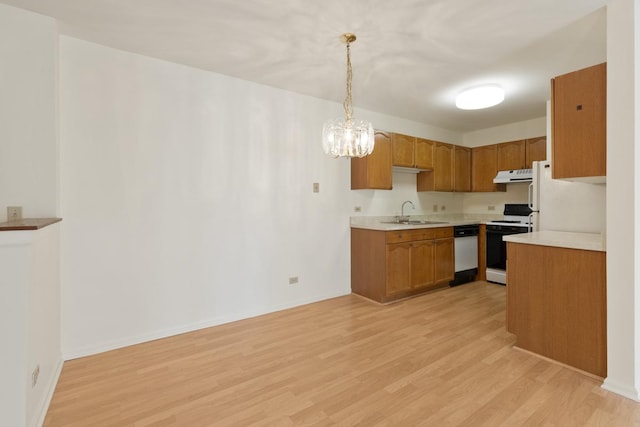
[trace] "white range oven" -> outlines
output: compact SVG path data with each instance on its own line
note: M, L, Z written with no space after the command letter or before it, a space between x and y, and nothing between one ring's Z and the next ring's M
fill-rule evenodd
M507 258L506 245L502 236L530 232L531 225L530 220L531 209L528 204L505 204L503 215L503 219L489 222L486 225L486 275L487 281L493 282L501 284L506 284L506 262Z

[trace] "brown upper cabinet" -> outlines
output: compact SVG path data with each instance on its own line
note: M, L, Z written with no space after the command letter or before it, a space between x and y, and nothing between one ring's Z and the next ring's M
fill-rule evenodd
M498 171L498 144L482 146L472 148L471 165L471 188L473 192L485 192L506 191L506 184L494 184L493 181Z
M414 159L415 167L421 169L430 169L434 168L434 148L437 142L421 138L416 138L415 145L415 150Z
M546 160L546 136L541 137L533 138L526 140L525 149L525 168L532 168L532 161L541 161Z
M522 140L508 142L497 144L497 163L498 171L524 169L525 165L525 141Z
M546 159L546 136L497 144L498 168L499 171L508 170L514 170L528 168L532 168L532 161L541 161Z
M454 191L454 150L454 145L434 141L433 154L433 170L431 170L419 173L417 177L417 191L440 191L449 192Z
M435 142L430 140L394 133L392 135L393 161L393 166L405 167L423 169L432 169L434 166L434 150Z
M415 164L414 159L416 137L414 137L396 133L391 134L392 139L393 161L393 166L410 167L414 167Z
M471 149L469 148L458 146L454 146L454 165L453 169L454 175L454 191L459 192L471 192Z
M600 177L602 182L606 174L606 63L593 66L557 77L551 80L552 102L552 177L558 179L576 179L592 177Z
M470 192L487 192L506 191L506 184L494 184L493 181L498 171L531 168L532 162L546 159L546 136L471 148L389 132L375 131L375 151L369 156L362 158L352 158L351 163L351 189L392 189L392 166L399 166L426 170L417 174L417 191Z
M391 133L380 131L375 131L375 140L374 151L368 156L361 158L351 158L351 189L381 189L392 190L392 148Z

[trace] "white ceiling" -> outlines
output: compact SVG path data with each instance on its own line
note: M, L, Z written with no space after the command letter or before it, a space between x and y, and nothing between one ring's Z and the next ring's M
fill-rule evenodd
M544 116L550 77L606 61L606 0L187 0L0 0L4 3L58 18L60 33L113 47L192 66L321 98L342 102L345 90L346 52L338 37L345 32L354 32L359 39L352 45L354 106L454 130L469 131ZM506 89L506 99L500 106L484 110L462 111L454 107L454 96L464 88L482 83L498 83Z

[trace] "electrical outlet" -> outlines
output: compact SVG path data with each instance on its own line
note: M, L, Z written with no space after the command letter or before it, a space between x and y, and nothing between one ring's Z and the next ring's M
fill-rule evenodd
M38 380L40 369L39 365L38 364L34 370L33 369L32 376L32 388L36 386Z
M298 276L294 276L289 278L289 285L298 284L299 280Z
M488 208L489 211L495 211L495 206L493 205L489 205Z
M22 207L7 207L7 220L10 221L16 221L22 219Z
M315 193L319 193L319 184L318 182L314 182L313 185L313 192Z
M355 212L361 212L362 210L361 206L355 206L354 209Z
M439 205L435 204L433 206L433 212L437 212L438 210L438 206Z

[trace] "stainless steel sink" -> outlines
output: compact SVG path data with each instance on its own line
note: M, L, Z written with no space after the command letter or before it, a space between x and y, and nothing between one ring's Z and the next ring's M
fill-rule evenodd
M448 222L437 221L417 220L395 220L393 221L383 221L380 223L388 224L409 225L423 225L444 224L448 224Z

